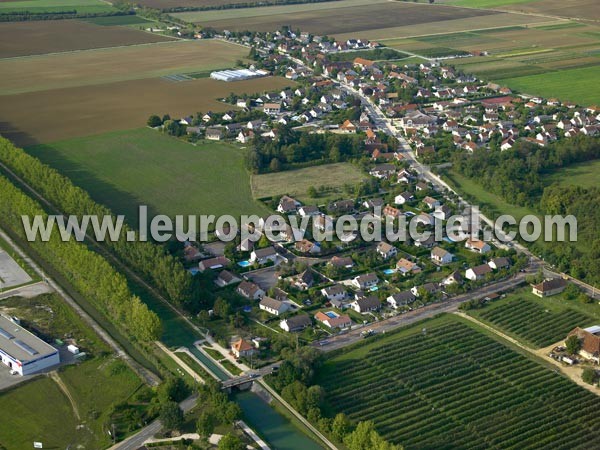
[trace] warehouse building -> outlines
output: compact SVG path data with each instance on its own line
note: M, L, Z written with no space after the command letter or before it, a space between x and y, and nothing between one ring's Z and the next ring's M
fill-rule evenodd
M30 375L60 363L60 359L58 350L48 344L7 317L0 315L0 356L2 363L20 375Z
M229 70L225 70L212 72L210 75L211 78L216 80L229 82L245 80L253 78L262 77L268 75L268 72L263 70L237 69L233 69Z

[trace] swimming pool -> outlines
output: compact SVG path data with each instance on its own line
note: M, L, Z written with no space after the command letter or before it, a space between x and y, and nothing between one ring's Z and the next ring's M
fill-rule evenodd
M377 286L372 286L369 290L373 292L374 291L376 291L380 288Z
M199 273L199 268L190 268L188 271L193 275L197 275L195 274Z
M337 318L338 316L335 312L331 311L326 311L328 312L323 313L330 318Z
M396 273L397 269L387 269L383 270L383 272L385 275L390 275Z
M250 261L246 260L245 261L241 261L237 263L239 266L244 268L250 266L252 263Z

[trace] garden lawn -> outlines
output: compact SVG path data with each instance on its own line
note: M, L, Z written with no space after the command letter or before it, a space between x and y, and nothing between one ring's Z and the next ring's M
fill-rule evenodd
M156 214L165 214L172 217L178 214L230 214L234 215L266 213L266 209L255 203L251 196L249 176L243 165L242 149L228 143L207 141L192 145L149 128L115 132L58 142L53 144L30 147L27 151L71 178L74 183L89 192L95 200L109 207L116 213L126 215L126 220L134 226L138 224L138 205L148 205L149 218Z
M544 181L548 182L548 184L557 183L564 186L579 186L584 188L588 188L600 186L600 160L596 160L572 165L566 168L562 168L554 173L545 177Z

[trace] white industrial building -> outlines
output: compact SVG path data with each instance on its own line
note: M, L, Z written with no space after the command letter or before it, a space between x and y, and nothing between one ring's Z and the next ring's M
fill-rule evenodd
M232 69L230 70L215 71L210 74L211 78L216 80L229 82L245 80L253 78L262 77L268 75L268 72L263 70L239 69Z
M20 375L30 375L60 363L59 351L5 316L0 315L0 356L2 363L18 373Z

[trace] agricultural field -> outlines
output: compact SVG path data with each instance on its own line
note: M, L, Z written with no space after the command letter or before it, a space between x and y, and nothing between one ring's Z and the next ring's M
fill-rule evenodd
M542 299L533 295L529 288L510 295L505 299L494 302L482 309L469 311L469 314L511 335L535 348L546 347L565 338L569 331L578 326L588 326L596 324L597 320L585 313L570 307L569 301L556 299ZM574 299L571 303L578 303Z
M22 0L10 1L0 1L0 14L5 14L23 12L40 13L58 13L70 11L75 11L79 14L88 13L98 13L116 11L110 3L99 0Z
M489 11L397 2L374 3L346 6L341 2L282 6L268 15L263 11L256 15L249 11L247 17L224 18L216 14L214 20L208 19L206 13L183 13L175 15L180 19L219 29L226 29L234 31L248 30L263 31L273 31L287 24L293 29L299 29L317 34L338 35L345 33L352 33L354 37L363 37L363 32L400 27L404 25L426 24L466 18L494 16L495 12ZM251 8L248 10L263 10L268 8ZM232 10L238 14L245 10ZM335 21L330 20L335 17Z
M97 201L109 207L117 214L124 214L128 222L137 227L138 205L147 205L149 217L158 214L166 214L172 217L178 214L213 214L217 215L264 214L267 210L254 201L251 194L249 175L244 167L242 151L232 144L208 141L194 146L150 129L145 128L75 139L25 149L30 153L58 170L88 192Z
M547 184L558 183L564 186L579 186L584 188L588 188L600 186L600 160L593 161L572 165L562 169L555 173L547 176L544 180Z
M174 39L168 37L136 30L132 28L112 26L100 26L90 21L104 19L113 21L134 18L140 19L136 16L115 16L113 17L100 17L84 21L74 20L12 22L0 23L0 58L34 55L109 47L169 41Z
M501 6L501 9L510 10L534 14L540 14L570 18L582 19L587 21L600 19L600 9L596 0L540 0L518 1L514 2L509 0L505 0L505 4ZM469 0L461 0L464 1L471 1Z
M594 413L600 406L600 398L534 360L457 318L444 316L355 347L328 360L320 370L316 382L325 389L329 413L344 412L353 420L373 420L377 429L384 439L401 444L408 450L430 448L452 448L471 449L546 448L561 449L590 448L600 436Z
M218 100L232 93L258 93L273 89L277 90L295 84L286 78L268 77L231 83L227 83L204 78L182 82L173 82L157 78L42 91L13 95L0 96L0 134L21 146L26 146L115 131L135 128L145 125L149 115L168 113L174 117L181 117L201 111L221 112L235 108Z
M243 47L216 40L205 40L201 41L180 41L134 46L118 47L32 57L0 60L0 72L4 75L0 81L0 88L5 95L64 88L102 84L128 80L163 77L167 75L227 68L234 66L237 60L244 60L248 55L248 49ZM23 73L30 74L23 78Z
M367 177L358 168L349 163L336 163L274 173L253 175L251 180L252 186L252 192L255 198L264 198L287 194L295 197L302 201L314 202L316 199L309 199L307 193L309 187L318 188L323 185L326 189L326 193L317 199L318 202L324 202L329 199L344 197L343 186L347 184L355 185Z
M167 10L174 8L183 8L212 7L217 7L225 5L233 5L241 3L249 3L248 0L137 0L136 4L152 8Z
M571 101L586 106L592 105L600 103L600 91L598 88L598 66L563 70L543 74L501 79L498 82L511 88L529 94L542 96L547 98L552 97L557 97L561 99Z

